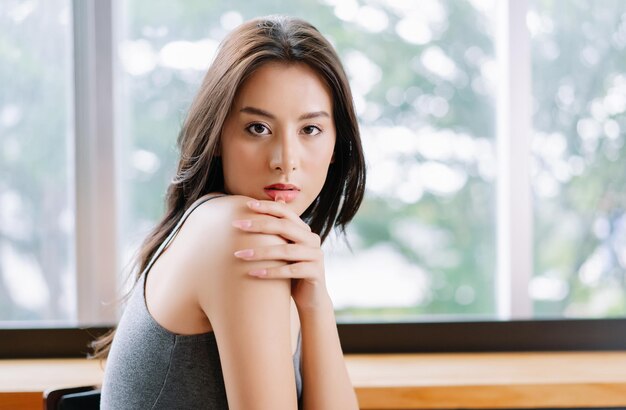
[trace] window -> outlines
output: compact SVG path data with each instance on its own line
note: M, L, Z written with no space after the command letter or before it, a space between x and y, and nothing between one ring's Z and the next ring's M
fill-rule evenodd
M122 289L130 258L162 213L164 192L176 168L175 140L187 110L221 38L236 25L253 16L280 13L307 18L331 40L341 56L353 87L369 169L367 197L348 233L354 255L332 236L325 246L328 284L341 323L455 322L575 318L616 318L625 316L626 237L624 151L626 64L621 56L626 42L626 16L620 1L555 1L433 0L414 2L371 0L333 0L198 2L189 3L140 0L56 2L10 2L0 12L0 34L9 41L0 47L0 75L7 86L1 97L0 252L0 320L42 322L65 320L85 324L113 322L112 307Z
M15 325L19 322L43 321L61 323L74 319L76 315L76 294L74 181L73 144L74 131L71 2L67 0L42 1L4 1L0 12L0 113L0 322Z
M532 41L533 89L534 99L532 153L532 182L535 214L534 223L535 269L530 289L536 315L572 317L623 317L626 313L626 151L624 147L626 124L626 61L623 57L626 44L626 10L623 2L553 2L534 0L531 5L527 20Z

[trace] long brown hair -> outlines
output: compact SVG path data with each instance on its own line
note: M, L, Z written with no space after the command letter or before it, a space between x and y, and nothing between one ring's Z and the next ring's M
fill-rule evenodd
M314 26L302 20L283 16L269 16L246 22L234 30L223 40L194 100L178 137L180 156L176 175L167 189L165 214L143 243L137 255L135 284L158 248L190 205L208 192L224 192L224 182L221 157L217 155L222 129L238 88L254 71L267 62L304 63L314 69L325 81L332 92L333 112L337 138L335 143L334 160L329 169L325 183L319 195L301 216L323 242L334 227L344 234L346 226L356 214L364 196L366 168L354 106L347 78L339 58L331 45ZM95 357L106 357L114 335L113 330L92 343Z

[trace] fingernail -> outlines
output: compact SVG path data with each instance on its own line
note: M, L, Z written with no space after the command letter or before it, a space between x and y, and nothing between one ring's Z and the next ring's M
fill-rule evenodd
M251 220L236 220L232 222L232 225L236 227L245 229L246 228L250 228L252 224Z
M249 207L253 208L257 208L261 206L260 202L256 201L250 201L247 203Z
M262 277L267 275L267 270L265 269L261 269L259 270L254 270L249 272L249 275L257 277Z
M245 249L243 250L239 250L235 252L234 251L234 256L241 258L243 258L250 257L254 255L254 253L253 249Z

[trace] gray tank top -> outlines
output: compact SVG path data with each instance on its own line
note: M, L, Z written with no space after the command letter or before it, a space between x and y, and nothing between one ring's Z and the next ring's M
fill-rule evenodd
M199 198L188 210L156 252L136 283L117 328L107 360L101 394L101 409L228 409L227 400L217 343L213 332L191 335L179 335L171 332L159 325L150 314L146 306L144 293L145 279L150 268L174 237L190 213L199 205L218 196ZM296 352L293 358L299 409L301 407L302 380L301 375L301 334L299 334Z

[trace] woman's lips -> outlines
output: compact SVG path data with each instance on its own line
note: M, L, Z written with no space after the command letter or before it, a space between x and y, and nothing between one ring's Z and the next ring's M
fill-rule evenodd
M296 199L299 192L298 190L290 190L268 189L264 189L265 193L274 201L282 199L283 201L287 203L291 202Z

